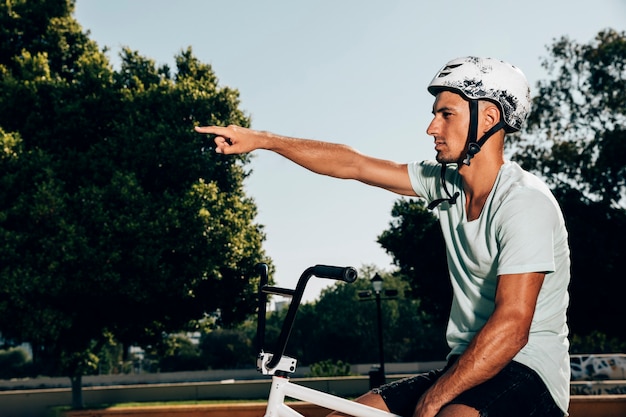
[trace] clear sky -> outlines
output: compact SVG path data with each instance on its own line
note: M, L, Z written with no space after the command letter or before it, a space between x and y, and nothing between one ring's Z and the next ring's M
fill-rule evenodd
M580 43L588 43L602 29L626 30L626 0L516 0L452 0L441 2L411 0L265 0L77 0L75 17L101 48L108 47L110 60L117 66L120 48L126 46L157 62L174 68L174 56L190 45L200 61L211 64L221 84L240 90L241 108L251 117L253 128L289 135L345 143L374 156L403 162L434 158L433 140L424 133L431 116L432 98L425 89L437 70L448 61L459 56L476 55L501 58L523 69L532 87L547 76L540 64L554 40L564 35ZM377 236L389 226L391 207L398 196L351 181L344 181L317 176L269 152L257 151L251 165L253 173L246 183L247 193L255 199L259 213L257 221L266 227L265 249L277 268L275 278L280 286L293 288L302 270L311 265L326 264L358 267L371 264L390 271L391 259L376 242ZM314 300L328 281L312 280L303 299Z

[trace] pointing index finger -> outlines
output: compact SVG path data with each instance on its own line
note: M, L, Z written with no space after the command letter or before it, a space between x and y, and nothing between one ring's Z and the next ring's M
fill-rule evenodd
M196 126L195 125L194 130L199 133L212 134L219 135L224 132L225 129L226 131L226 128L218 126Z
M214 135L213 141L214 141L216 146L215 151L218 153L225 153L225 149L232 145L231 137L232 133L228 128L219 126L197 126L193 128L198 133Z

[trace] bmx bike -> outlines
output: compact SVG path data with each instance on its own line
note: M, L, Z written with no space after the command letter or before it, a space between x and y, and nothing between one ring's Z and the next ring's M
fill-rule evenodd
M300 277L295 289L287 289L268 285L268 267L264 264L258 264L260 279L258 295L257 344L258 355L257 360L257 370L264 375L272 376L272 380L265 417L304 417L285 402L286 397L311 403L328 409L357 417L398 417L397 415L324 392L306 387L290 381L290 376L296 369L297 360L284 355L285 350L306 285L311 277L326 278L352 283L357 279L357 271L351 267L342 267L322 265L318 265L307 268ZM264 351L265 339L266 306L268 294L280 295L291 298L276 346L274 354Z

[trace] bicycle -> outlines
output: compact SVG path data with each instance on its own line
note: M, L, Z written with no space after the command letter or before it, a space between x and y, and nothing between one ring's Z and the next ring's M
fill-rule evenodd
M306 285L311 277L334 279L349 283L354 282L357 278L357 271L351 267L342 267L322 265L317 265L307 268L300 277L295 289L287 289L268 285L268 267L264 263L257 266L260 277L258 296L257 345L259 354L257 358L257 370L264 375L272 376L272 380L265 417L305 417L285 403L286 397L311 403L332 410L341 412L356 417L400 417L394 414L324 392L299 385L290 381L289 375L296 370L297 360L284 355L285 350ZM265 329L267 294L279 295L292 298L287 313L283 323L274 354L264 351L265 339Z

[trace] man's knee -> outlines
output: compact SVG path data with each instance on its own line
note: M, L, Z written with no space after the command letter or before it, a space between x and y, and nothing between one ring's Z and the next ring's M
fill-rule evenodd
M461 404L449 404L441 409L437 416L438 417L479 417L479 411L469 406Z

